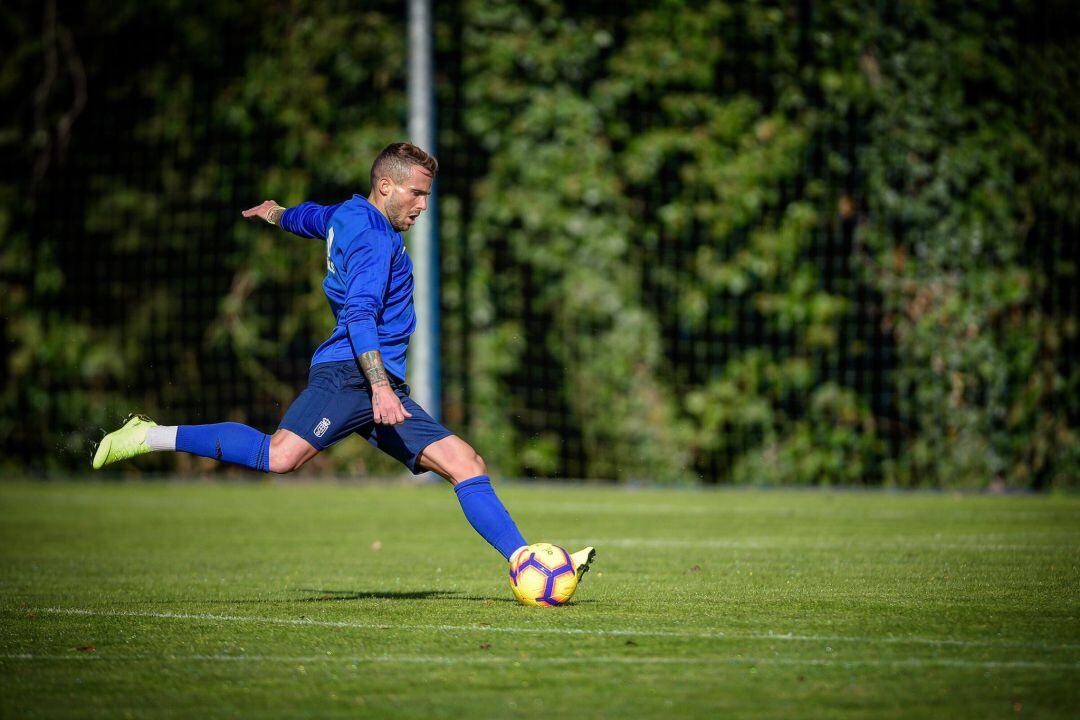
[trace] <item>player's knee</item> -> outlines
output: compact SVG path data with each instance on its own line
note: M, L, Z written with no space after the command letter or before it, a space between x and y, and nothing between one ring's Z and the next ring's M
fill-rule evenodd
M269 454L269 472L277 474L285 474L297 470L305 464L308 458L301 448L292 447L290 444L272 439Z
M271 473L280 474L285 474L298 469L295 459L289 457L283 453L276 453L271 450L270 457L269 469Z
M487 475L487 468L486 463L480 454L474 452L472 460L476 475Z
M487 475L487 468L484 460L473 448L469 448L457 458L456 466L453 470L453 481L459 482L483 475Z

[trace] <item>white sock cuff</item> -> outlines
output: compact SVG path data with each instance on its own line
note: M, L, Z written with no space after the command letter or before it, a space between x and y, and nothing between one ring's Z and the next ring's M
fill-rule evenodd
M147 429L145 438L145 442L151 450L158 451L175 451L176 447L176 438L178 426L155 426Z

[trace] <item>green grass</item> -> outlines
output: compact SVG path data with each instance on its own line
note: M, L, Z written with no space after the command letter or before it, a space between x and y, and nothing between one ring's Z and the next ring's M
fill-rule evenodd
M599 558L569 608L522 608L512 601L501 558L470 530L448 488L314 484L51 484L0 484L0 717L256 717L711 717L1077 717L1080 707L1080 497L991 497L862 493L637 491L512 485L499 491L528 538L569 545L596 544Z

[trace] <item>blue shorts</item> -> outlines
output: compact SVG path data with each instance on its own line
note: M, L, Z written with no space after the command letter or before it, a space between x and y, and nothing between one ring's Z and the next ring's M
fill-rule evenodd
M453 434L430 416L425 410L409 397L409 386L391 377L391 384L403 406L412 415L399 425L375 424L368 382L354 361L339 361L316 364L310 368L308 385L289 407L279 426L303 438L321 452L352 433L356 433L387 454L401 462L416 475L425 471L417 467L418 456L429 445Z

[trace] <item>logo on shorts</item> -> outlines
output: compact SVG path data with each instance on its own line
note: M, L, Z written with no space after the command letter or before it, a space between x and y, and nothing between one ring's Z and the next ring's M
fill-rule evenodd
M329 419L324 417L315 427L313 432L316 437L322 437L325 433L331 424Z

